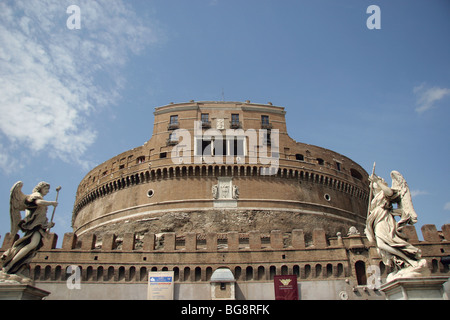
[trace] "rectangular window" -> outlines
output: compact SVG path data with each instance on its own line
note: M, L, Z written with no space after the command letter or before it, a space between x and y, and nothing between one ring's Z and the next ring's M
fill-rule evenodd
M145 156L141 156L136 159L136 164L140 164L145 162Z
M171 115L170 118L170 122L171 126L173 124L178 124L178 115Z
M214 155L221 156L226 156L227 154L227 141L222 139L220 139L214 141Z
M235 129L241 128L241 127L239 119L239 114L233 114L232 113L231 118L230 128Z
M261 128L264 129L272 129L272 126L270 122L269 121L269 116L265 115L262 115L261 118Z
M168 126L168 130L174 130L179 128L178 117L178 115L171 115L170 118L170 122Z
M269 129L267 129L266 132L263 132L264 138L264 142L262 142L266 145L271 145L271 130Z
M209 156L211 155L212 147L212 141L197 139L196 142L196 154L194 155L201 156Z
M209 114L207 113L202 113L201 116L202 128L210 128L211 126L211 124L209 120Z
M196 139L195 148L195 155L198 156L245 156L245 137L238 137L234 136L236 137L225 139L212 139L212 141L207 140L203 140L199 138Z
M230 145L230 150L229 155L236 156L244 156L244 139L235 137L234 139L229 141Z
M173 132L169 134L169 137L167 141L167 145L176 145L178 142L178 138L175 132Z
M169 134L169 140L172 141L178 141L178 140L177 136L175 132L173 132Z

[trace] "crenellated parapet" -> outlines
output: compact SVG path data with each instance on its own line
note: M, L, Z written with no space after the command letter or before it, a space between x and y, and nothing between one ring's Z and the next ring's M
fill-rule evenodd
M285 233L275 229L268 233L253 231L243 233L235 232L198 234L194 233L186 233L179 236L173 232L157 234L152 233L142 234L127 233L119 235L111 234L103 235L100 242L94 234L78 239L75 233L65 233L61 248L56 247L58 236L51 233L45 237L43 246L39 251L30 266L30 275L35 281L54 282L66 281L68 276L65 272L69 266L79 266L84 282L107 282L111 281L146 282L148 271L174 270L176 281L183 282L208 281L213 271L220 267L228 267L235 274L237 281L270 281L276 274L296 274L299 280L350 279L357 279L360 266L376 265L380 267L382 276L386 276L389 271L382 263L374 245L364 236L355 232L345 235L339 234L335 237L327 237L323 229L315 229L311 237L306 237L302 229L297 229ZM432 272L436 274L449 274L448 265L442 264L441 259L450 255L450 225L445 224L439 232L435 225L424 225L421 229L424 241L419 241L416 230L412 225L403 229L410 242L422 250L423 256L427 261ZM7 233L0 252L5 251L13 242L13 237Z

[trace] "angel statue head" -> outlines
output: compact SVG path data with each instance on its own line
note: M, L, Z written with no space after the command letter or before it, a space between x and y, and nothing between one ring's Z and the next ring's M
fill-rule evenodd
M43 181L41 182L40 182L34 187L33 192L34 193L38 192L44 196L49 193L50 188L50 184L44 181Z
M388 186L388 184L383 178L379 177L378 178L380 179L376 182L372 182L374 190L375 190L375 193L381 192L382 190L381 186L378 184L381 184L385 186Z

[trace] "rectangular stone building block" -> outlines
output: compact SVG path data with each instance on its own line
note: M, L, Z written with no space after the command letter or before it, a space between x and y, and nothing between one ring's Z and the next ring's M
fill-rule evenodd
M206 236L206 242L207 250L210 251L217 251L217 233L207 233Z
M153 233L147 233L144 235L143 242L143 251L154 251L155 249L155 234Z
M116 247L116 240L117 236L114 234L110 233L103 235L102 244L102 250L108 251L110 250L114 250Z
M272 230L270 236L270 240L271 248L276 249L282 249L283 247L283 233L279 230Z
M96 240L96 236L94 235L95 234L85 235L82 241L81 248L82 250L86 250L88 251L93 249L95 245Z
M227 238L228 250L232 251L239 250L239 233L235 231L233 231L227 233Z
M450 241L450 224L446 224L442 226L442 231L444 238L448 241Z
M75 233L65 233L63 238L62 249L65 250L71 250L75 248L77 243L77 237Z
M133 251L135 246L135 237L134 233L128 233L124 234L122 246L122 251Z
M176 242L176 234L172 232L170 233L165 233L164 236L164 250L167 251L171 251L175 250L176 245L175 240Z
M415 227L416 226L410 225L408 225L404 227L402 231L403 233L406 237L408 242L413 243L418 243L419 241Z
M252 249L256 250L261 249L261 235L259 231L250 231L249 234L249 243L250 249Z
M57 243L58 237L56 234L52 233L46 233L45 237L43 239L43 245L42 249L44 250L48 250L55 249Z
M425 224L427 225L423 225L421 229L424 240L424 241L433 242L439 242L440 240L440 238L435 225L429 224Z
M326 236L325 231L322 229L314 229L313 232L313 243L314 247L319 248L323 248L327 247Z
M295 229L293 230L292 231L292 246L296 249L304 249L305 247L305 242L304 233L302 229Z
M193 251L197 250L197 235L198 234L190 232L192 233L186 233L185 236L185 250L189 251Z
M14 235L14 238L10 233L6 233L3 243L3 245L1 249L6 251L7 249L11 248L12 244L18 239L19 239L19 235Z

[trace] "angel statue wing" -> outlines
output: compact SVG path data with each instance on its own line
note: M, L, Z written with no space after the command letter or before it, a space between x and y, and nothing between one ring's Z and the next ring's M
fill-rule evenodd
M18 180L11 189L10 196L10 207L11 229L11 234L12 236L16 235L19 229L19 223L21 219L21 215L20 211L26 210L25 200L27 196L23 194L22 190L23 182Z
M398 203L398 209L396 210L401 210L401 218L399 222L398 221L398 226L402 227L404 225L408 223L413 224L417 222L417 214L414 209L412 201L411 193L407 183L403 176L397 171L391 171L392 184L392 188L398 192L400 201Z

